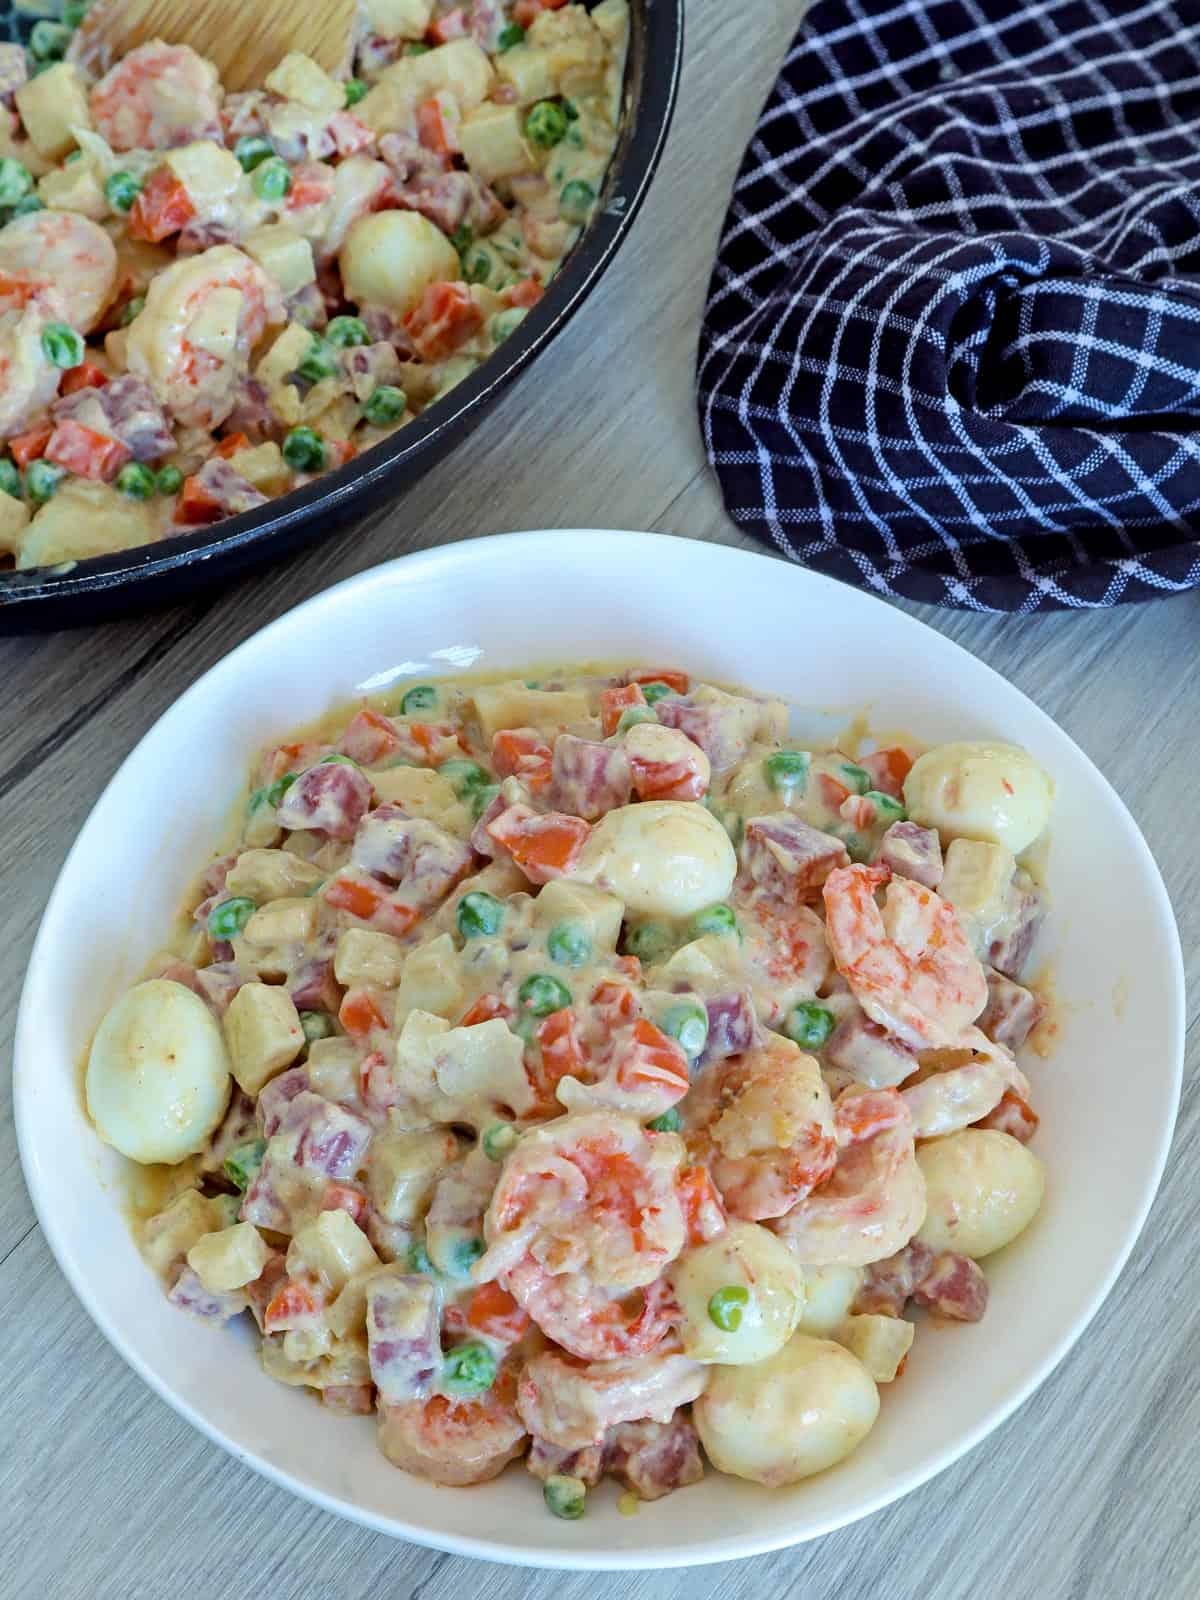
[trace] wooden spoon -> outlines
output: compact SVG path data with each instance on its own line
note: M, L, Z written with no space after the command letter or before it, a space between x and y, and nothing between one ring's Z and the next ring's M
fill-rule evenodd
M155 39L189 45L215 65L226 90L236 92L261 87L265 78L290 51L308 55L330 75L344 75L349 69L357 0L207 0L97 0L78 29L70 55L94 72L103 72L130 49Z

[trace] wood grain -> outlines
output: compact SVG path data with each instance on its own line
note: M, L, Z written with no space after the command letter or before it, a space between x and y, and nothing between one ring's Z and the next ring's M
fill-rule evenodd
M980 1448L902 1503L818 1543L743 1563L662 1575L541 1574L451 1558L362 1532L275 1489L196 1434L125 1369L72 1296L37 1230L17 1165L7 1075L0 1086L0 1331L7 1356L0 1422L0 1600L236 1600L248 1592L282 1600L713 1600L774 1600L781 1596L897 1600L1184 1600L1200 1591L1200 1480L1189 1465L1200 1428L1200 1382L1192 1352L1200 1338L1200 1307L1190 1289L1200 1196L1192 1175L1200 1158L1200 868L1191 813L1200 782L1194 640L1200 635L1200 595L1118 612L1012 620L921 609L919 615L994 665L1053 715L1107 773L1132 809L1163 869L1181 923L1190 984L1188 1075L1176 1144L1164 1187L1128 1268L1085 1338L1034 1398ZM93 632L0 641L4 893L0 898L0 1031L10 1039L25 959L53 878L96 794L145 730L197 675L262 624L324 585L406 550L514 528L572 524L656 529L749 546L722 514L694 421L693 360L700 307L732 173L800 10L779 0L746 9L692 0L684 89L674 133L650 202L604 285L552 350L485 422L464 451L441 464L402 503L299 561L230 586L226 595Z

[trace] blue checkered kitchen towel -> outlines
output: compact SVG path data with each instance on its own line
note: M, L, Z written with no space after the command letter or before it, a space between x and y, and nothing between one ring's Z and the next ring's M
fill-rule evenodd
M706 443L732 517L792 558L877 592L969 608L1024 612L1148 599L1200 584L1200 3L1162 0L817 0L796 39L741 167L710 288L699 355L700 408Z

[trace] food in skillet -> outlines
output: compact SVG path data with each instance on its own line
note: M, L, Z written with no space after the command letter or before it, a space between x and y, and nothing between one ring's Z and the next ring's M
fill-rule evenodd
M0 44L0 554L21 569L120 550L255 508L383 440L470 373L519 325L591 217L616 140L628 27L628 0L602 0L590 10L556 0L365 0L354 78L336 82L304 55L287 56L258 92L225 95L213 66L187 47L148 43L97 77L69 58L70 27L44 20L34 27L30 60L19 46Z
M607 674L558 673L537 683L422 683L267 750L256 767L236 846L210 864L189 903L188 930L101 1022L87 1069L88 1106L102 1136L136 1161L171 1163L175 1197L141 1225L141 1245L179 1309L217 1324L251 1312L266 1372L345 1412L376 1415L380 1450L392 1463L446 1485L481 1482L523 1455L556 1515L574 1517L605 1472L648 1499L697 1480L703 1464L771 1486L791 1483L839 1461L864 1439L915 1338L910 1305L968 1322L984 1315L988 1285L979 1262L1021 1233L1042 1200L1043 1164L1026 1148L1038 1123L1017 1055L1042 1007L1021 980L1042 915L1041 892L1018 859L1046 829L1050 780L1023 751L1000 743L814 750L791 743L781 702L697 683L674 669Z

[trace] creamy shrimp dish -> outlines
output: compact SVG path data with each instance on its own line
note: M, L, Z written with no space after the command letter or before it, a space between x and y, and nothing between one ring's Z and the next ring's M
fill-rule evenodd
M998 743L800 747L781 701L692 681L678 669L558 671L526 682L422 682L269 747L255 766L235 845L202 872L174 944L100 1022L86 1069L87 1104L100 1136L167 1185L139 1224L140 1245L178 1310L215 1325L253 1318L264 1371L340 1412L373 1416L387 1461L444 1485L479 1484L521 1457L556 1516L577 1518L602 1475L651 1500L716 1470L777 1487L829 1468L863 1442L925 1316L970 1323L984 1316L989 1288L980 1262L1022 1233L1042 1201L1043 1164L1027 1146L1039 1124L1018 1056L1043 1007L1023 978L1044 906L1026 854L1047 828L1053 785L1024 750Z
M71 32L86 6L68 5L65 22L37 22L29 50L0 43L0 564L28 568L131 548L260 506L389 437L475 369L520 325L593 213L617 138L629 17L627 0L602 0L590 7L550 0L364 0L352 78L335 80L303 54L288 55L259 90L226 94L212 65L189 48L151 41L102 72Z

